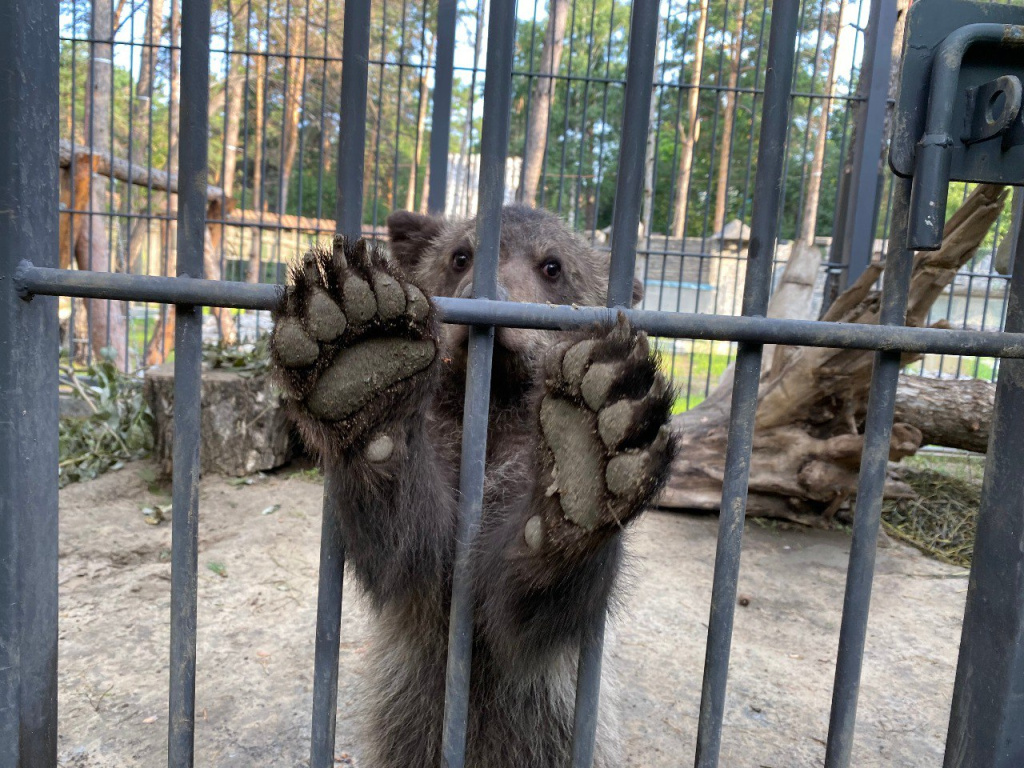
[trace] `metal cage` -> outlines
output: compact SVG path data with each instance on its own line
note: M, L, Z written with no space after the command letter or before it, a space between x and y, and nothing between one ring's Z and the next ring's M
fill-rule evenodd
M742 318L627 310L633 278L658 19L658 0L633 2L607 310L497 302L496 274L509 124L515 1L491 0L479 190L478 243L471 299L437 298L443 321L472 325L460 488L460 523L451 615L443 751L447 768L464 765L472 625L472 588L465 565L481 513L494 326L576 328L625 310L634 326L659 336L736 341L738 347L695 764L707 768L718 764L758 386L765 343L876 349L825 764L831 768L849 766L900 355L907 352L986 355L1003 358L947 746L946 767L1024 765L1024 476L1018 465L1024 455L1024 268L1014 271L1005 333L904 328L912 251L905 247L912 181L898 180L879 326L765 319L778 226L799 2L773 2ZM0 8L0 452L0 768L55 766L57 747L57 311L55 295L141 300L177 305L168 764L176 768L193 764L196 641L201 320L202 306L269 309L279 301L280 287L202 280L208 120L210 0L184 0L182 13L179 243L175 279L56 270L57 199L57 0L6 0ZM327 476L322 527L310 766L333 766L344 546L336 521L333 477ZM341 234L360 235L370 0L348 0L345 4L337 220ZM584 768L592 763L604 628L603 616L589 633L580 654L572 765ZM871 92L858 136L864 183L856 186L848 216L852 251L862 258L874 211L871 145L878 142L885 83ZM452 45L438 46L429 207L443 208L452 66ZM871 2L871 22L890 33L896 5L890 0ZM455 1L440 0L437 24L455 30ZM887 56L887 46L875 43L865 57Z

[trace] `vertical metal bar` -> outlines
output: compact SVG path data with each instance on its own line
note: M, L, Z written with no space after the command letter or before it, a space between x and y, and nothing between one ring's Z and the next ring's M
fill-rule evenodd
M0 767L41 768L57 764L57 675L58 613L57 562L58 520L57 473L58 451L58 399L56 358L59 348L56 298L36 297L29 302L18 300L12 278L19 261L27 256L53 267L58 267L57 228L58 173L57 162L58 88L58 0L14 0L0 4L0 131L0 247Z
M1019 467L1024 456L1024 360L1005 359L1000 362L995 405L966 606L944 763L945 768L1016 768L1024 764L1024 574L1024 475ZM1024 236L1018 230L1005 326L1007 332L1023 332L1024 326Z
M314 669L310 768L333 768L336 724L340 629L345 552L339 521L339 497L336 472L328 466L325 477L321 534Z
M631 306L638 228L642 204L646 148L649 126L659 15L659 2L655 0L638 0L632 4L629 49L623 108L623 127L612 226L611 259L609 278L608 307Z
M472 659L473 595L470 560L482 513L494 328L475 326L470 328L460 476L459 517L452 590L441 759L445 768L462 768L465 764L466 740ZM515 0L492 0L488 30L477 226L477 243L473 274L473 298L496 299L501 219L504 195L505 167L508 148L515 18Z
M363 172L364 159L370 13L370 0L355 0L345 4L343 28L341 103L339 127L339 158L337 168L337 207L336 211L337 231L351 239L358 239L361 234L363 206Z
M310 768L333 768L337 709L337 687L345 553L338 506L344 502L339 496L338 469L329 464L325 466L325 482L318 581L317 625L314 656L314 679L310 755ZM343 64L340 103L336 225L338 233L354 240L360 238L363 207L363 188L370 15L370 0L349 0L345 3L343 22Z
M198 543L198 505L202 328L202 307L177 304L175 321L172 555L168 761L169 768L193 766L195 691ZM181 20L181 88L179 140L179 187L177 275L203 278L208 144L209 52L211 0L183 0Z
M896 392L901 364L900 352L880 351L875 354L866 421L842 620L825 763L826 768L844 768L850 764L873 575L882 499L888 462ZM893 212L893 235L887 255L879 323L885 325L902 325L905 321L907 298L914 253L906 248L908 218L911 184L910 180L898 179Z
M614 206L607 303L609 307L631 307L632 300L638 228L642 205L646 149L649 127L660 4L659 0L635 0L632 7L627 72L623 106L623 125ZM582 641L578 666L573 733L572 768L590 768L593 761L599 703L606 615L602 609Z
M434 73L433 101L432 106L429 169L430 176L428 198L428 212L436 215L444 213L446 203L448 162L456 25L456 0L439 0L437 13L436 64Z
M714 768L718 764L744 522L763 344L746 342L739 345L736 360L714 576L695 761L697 768ZM772 10L752 214L742 310L744 315L764 316L767 310L782 198L781 192L790 106L790 86L793 75L800 0L775 0Z
M842 272L832 272L827 282L823 309L864 272L871 260L876 232L883 175L884 127L892 63L891 54L897 12L895 0L872 0L858 94L867 100L859 103L855 131L855 140L851 150L851 169L847 191L836 210L844 211L842 231L837 230L833 244L831 261L842 263Z

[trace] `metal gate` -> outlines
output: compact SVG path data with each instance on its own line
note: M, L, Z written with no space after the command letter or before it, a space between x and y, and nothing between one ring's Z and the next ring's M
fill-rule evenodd
M903 326L914 246L935 247L936 210L951 176L981 180L960 161L972 137L960 135L931 111L954 110L966 95L958 85L960 61L972 46L999 52L1024 40L1024 28L1006 20L950 35L958 45L933 72L932 101L920 90L930 118L924 132L902 137L918 147L912 179L898 180L879 326L765 319L779 213L798 11L798 0L777 0L773 4L742 318L626 310L634 326L657 336L739 341L697 740L696 766L718 765L758 385L764 344L808 345L876 350L866 427L825 765L849 766L898 371L905 351L1003 357L946 751L946 766L1006 768L1024 765L1024 475L1019 466L1024 454L1024 269L1014 270L1004 333L920 329ZM6 0L0 7L0 658L0 768L57 764L57 315L55 295L170 303L177 305L170 661L169 766L192 766L196 646L201 307L270 308L280 300L279 287L202 280L208 113L210 0L184 0L182 18L179 242L176 279L55 270L57 229L57 0ZM491 0L473 299L438 298L442 319L471 326L458 544L451 617L443 750L447 768L464 765L472 625L472 588L465 565L481 515L492 345L495 326L565 329L609 321L630 302L658 18L658 0L636 0L633 4L607 309L497 302L496 274L509 120L515 0ZM327 476L321 545L310 766L326 768L333 762L344 546L336 523L334 477ZM360 236L370 1L345 2L337 222L341 234ZM583 768L592 762L604 632L603 616L588 634L580 653L572 765ZM1003 139L1002 155L1015 154L1021 95L1019 79L988 98L987 126ZM438 51L434 110L444 114L450 103L452 50L443 44ZM433 211L443 205L446 135L436 130L431 202ZM870 237L871 206L855 203L849 214L854 238ZM871 17L883 29L896 12L891 0L873 0ZM1013 157L999 165L1009 182L1024 182L1024 168ZM438 24L455 28L455 1L441 0ZM876 94L861 135L876 129L880 101ZM886 55L876 42L865 58Z

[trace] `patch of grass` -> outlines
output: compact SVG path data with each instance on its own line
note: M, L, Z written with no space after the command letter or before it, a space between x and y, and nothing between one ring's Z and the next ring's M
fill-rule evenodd
M222 563L213 561L207 563L207 567L210 571L223 578L226 578L228 574L226 565Z
M690 345L690 352L674 351L672 345L661 345L661 359L663 372L670 378L678 396L673 404L672 413L677 414L693 408L706 398L706 390L713 389L732 360L729 355L716 351L711 342L693 341Z
M882 524L888 534L943 562L969 568L973 552L977 515L980 504L983 467L983 457L927 454L909 458L904 462L903 479L917 494L916 498L887 500L883 503Z
M989 381L993 381L995 377L996 360L993 358L987 358L983 357L977 358L965 357L962 362L961 369L961 375L969 376L973 378Z
M306 468L298 469L290 473L289 477L294 477L302 479L308 482L318 483L323 481L323 475L321 469L316 466Z
M94 478L107 471L120 468L127 461L144 458L153 448L153 418L143 396L141 378L120 373L108 356L102 356L96 363L83 369L76 369L62 360L60 367L61 392L83 401L86 415L61 417L59 424L59 484L62 488L69 483Z

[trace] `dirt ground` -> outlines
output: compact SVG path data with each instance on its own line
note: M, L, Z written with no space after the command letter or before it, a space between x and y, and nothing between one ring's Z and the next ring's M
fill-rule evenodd
M243 486L212 476L201 484L196 762L197 766L303 766L308 758L321 483L287 470ZM150 766L165 763L168 663L170 525L148 525L140 508L168 501L148 487L149 464L137 463L88 483L69 486L61 494L60 591L60 766ZM849 541L845 533L769 529L748 525L739 591L750 603L737 611L721 762L723 768L799 768L822 765ZM694 747L717 523L714 518L652 512L635 528L632 608L616 622L617 643L609 649L622 676L629 767L663 768L691 763ZM853 765L928 768L940 765L966 587L966 571L930 561L914 551L895 544L879 551ZM337 744L340 765L358 764L353 693L361 674L368 615L351 580L345 584Z

